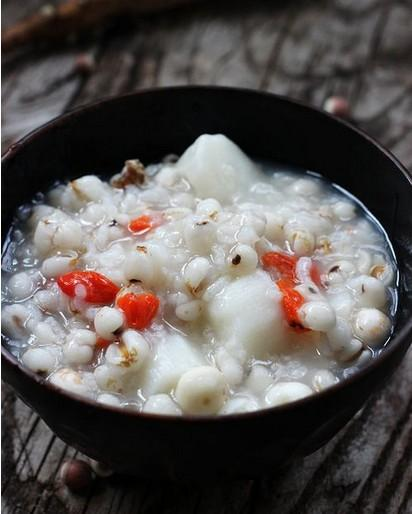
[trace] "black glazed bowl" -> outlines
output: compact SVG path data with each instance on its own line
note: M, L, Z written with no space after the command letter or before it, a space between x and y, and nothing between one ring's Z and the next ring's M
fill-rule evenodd
M18 395L38 413L58 436L91 457L104 462L118 471L152 477L197 479L206 478L252 476L273 471L292 457L313 452L335 435L397 367L412 340L412 183L409 174L394 157L377 143L351 126L324 113L296 102L268 94L244 90L207 87L182 87L146 91L97 103L62 116L37 130L9 149L3 159L4 235L11 222L16 207L32 198L36 192L47 189L56 179L68 179L90 172L111 175L119 169L126 158L138 157L145 163L156 162L169 153L179 154L202 133L223 133L233 140L250 156L294 165L316 171L347 189L361 200L381 222L393 243L400 270L399 307L395 329L388 348L361 371L330 389L292 404L251 413L210 418L166 417L137 413L100 405L61 391L22 367L6 348L2 347L3 378L16 390Z

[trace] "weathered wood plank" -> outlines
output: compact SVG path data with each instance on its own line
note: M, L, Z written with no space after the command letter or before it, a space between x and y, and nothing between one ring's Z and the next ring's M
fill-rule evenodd
M343 94L351 100L355 117L359 124L392 148L406 165L412 167L412 105L410 65L412 50L412 3L400 0L325 0L272 4L263 2L202 5L189 11L140 20L108 32L101 40L85 49L96 53L96 70L87 80L71 75L74 58L83 48L76 45L42 55L29 56L7 65L3 90L5 139L8 143L33 127L66 109L107 95L128 92L138 88L173 84L204 83L260 88L297 97L319 106L329 94ZM286 513L412 512L411 379L412 355L410 351L404 364L380 394L331 442L313 455L294 463L288 469L261 480L191 486L180 484L163 484L123 477L99 480L85 496L72 495L57 482L58 469L65 458L73 456L75 452L53 436L47 427L5 387L3 394L3 508L5 513L24 512L63 514L132 512L181 513L240 513L279 512Z
M62 113L78 89L84 78L74 67L76 58L81 52L95 52L100 42L95 41L79 45L68 44L50 51L24 55L18 54L4 57L3 67L5 72L3 76L2 101L2 147L4 151L10 144L37 127ZM31 0L22 3L10 1L4 2L3 20L5 25L9 25L21 17L38 10L45 3L40 0ZM48 3L57 4L57 0Z

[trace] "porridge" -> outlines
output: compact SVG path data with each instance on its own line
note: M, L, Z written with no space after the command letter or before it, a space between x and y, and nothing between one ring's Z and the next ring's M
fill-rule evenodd
M3 329L8 347L28 369L41 374L57 387L105 404L167 415L204 415L243 412L284 404L318 392L344 379L381 351L390 335L396 304L396 268L392 250L382 230L358 201L315 174L252 161L224 135L202 135L178 158L170 155L162 163L145 167L137 160L127 160L122 171L106 183L93 174L59 185L20 209L8 240L3 263Z

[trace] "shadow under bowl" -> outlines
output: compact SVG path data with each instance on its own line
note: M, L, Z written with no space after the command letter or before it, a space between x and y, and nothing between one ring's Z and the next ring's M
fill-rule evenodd
M349 191L364 203L382 224L393 244L400 271L399 304L393 336L384 352L356 374L325 391L292 404L251 413L212 418L164 417L103 406L59 390L22 366L2 344L3 378L12 386L20 397L38 413L58 436L81 451L119 471L148 477L182 479L251 477L274 471L295 455L307 454L322 446L342 428L397 367L412 340L412 183L408 172L387 150L357 129L323 112L278 96L254 91L212 87L179 87L145 91L103 101L69 113L38 129L10 148L3 157L3 237L8 232L16 207L31 200L37 191L46 191L53 182L92 173L109 176L119 170L125 159L137 157L145 163L157 162L168 153L181 154L201 133L224 133L251 156L316 171Z

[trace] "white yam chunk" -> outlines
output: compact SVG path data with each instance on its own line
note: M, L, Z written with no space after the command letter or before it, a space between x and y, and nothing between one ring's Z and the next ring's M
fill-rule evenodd
M193 187L196 194L202 198L212 197L221 202L228 202L237 193L247 190L258 178L257 170L248 157L241 151L239 147L222 134L211 135L204 134L197 139L184 153L176 164L178 172L187 179Z
M143 392L145 396L161 393L170 393L176 386L179 379L185 372L194 367L204 365L204 360L198 350L182 337L177 335L168 335L167 337L156 342L156 356L148 367L142 386Z
M225 287L222 292L214 297L209 303L209 318L219 340L230 347L231 353L239 356L243 354L247 357L264 358L268 353L272 353L280 348L283 337L283 327L281 310L279 306L280 294L267 273L259 270L254 273L237 279Z

